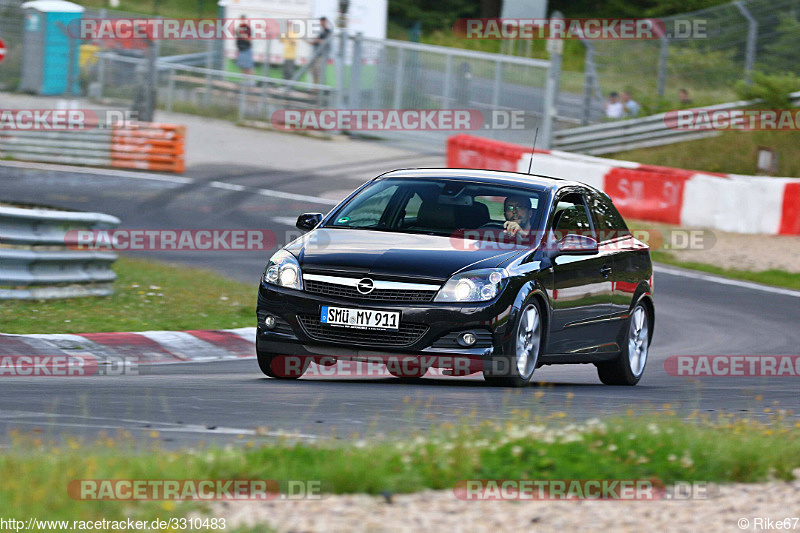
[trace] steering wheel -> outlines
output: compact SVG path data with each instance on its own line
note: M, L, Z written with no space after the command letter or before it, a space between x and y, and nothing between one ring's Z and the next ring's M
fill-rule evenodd
M492 221L486 223L482 225L479 229L504 229L504 223Z

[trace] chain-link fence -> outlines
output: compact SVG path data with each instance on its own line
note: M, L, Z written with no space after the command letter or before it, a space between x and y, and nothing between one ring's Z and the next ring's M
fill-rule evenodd
M4 60L0 64L0 91L13 91L17 89L20 83L22 72L22 48L24 21L24 14L18 2L11 2L0 0L0 39L5 43L6 53Z
M664 18L666 36L660 39L633 41L587 41L587 70L595 69L603 94L593 93L593 98L600 101L612 91L628 90L643 107L641 115L683 107L715 104L738 100L735 88L737 82L749 80L754 70L770 73L787 73L800 74L800 63L797 59L797 51L800 46L800 0L742 0L691 13ZM678 94L682 88L687 92L683 95Z

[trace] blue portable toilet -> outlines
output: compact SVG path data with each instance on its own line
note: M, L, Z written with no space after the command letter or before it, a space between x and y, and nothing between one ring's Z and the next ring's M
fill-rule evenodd
M80 91L79 73L80 40L69 37L68 26L71 22L82 19L84 10L82 6L63 0L35 0L21 4L25 15L23 38L23 60L20 90L42 95L78 95ZM69 85L71 79L71 92Z

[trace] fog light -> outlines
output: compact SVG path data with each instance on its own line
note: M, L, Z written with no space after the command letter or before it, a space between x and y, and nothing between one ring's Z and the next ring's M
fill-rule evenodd
M458 337L458 341L461 346L468 347L474 345L477 340L477 338L475 334L471 332L467 332L462 334Z
M275 328L276 324L276 320L274 316L269 315L265 317L264 324L266 328L271 330Z

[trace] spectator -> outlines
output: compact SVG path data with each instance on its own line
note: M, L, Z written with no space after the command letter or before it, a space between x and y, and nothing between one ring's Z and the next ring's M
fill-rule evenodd
M687 90L683 88L679 90L679 101L682 106L691 106L693 103L691 99Z
M619 101L617 92L611 92L609 96L609 100L606 102L605 107L606 117L614 120L622 118L624 114L625 109L623 103Z
M297 35L291 23L289 25L289 29L282 40L284 61L283 64L283 78L289 80L293 78L296 71L297 43Z
M253 73L254 65L252 51L252 41L251 37L252 33L250 26L245 15L241 15L242 21L237 28L237 39L236 43L238 52L237 57L237 66L241 69L242 73L249 75Z
M625 118L632 118L637 117L639 113L641 108L640 104L633 99L629 91L623 91L621 94L621 99L624 109L624 114L623 112Z
M319 55L314 61L311 68L314 84L319 84L323 77L323 71L327 66L326 62L329 45L327 42L332 30L329 21L325 16L320 18L321 29L319 35L310 41L313 46L313 51L315 56Z

